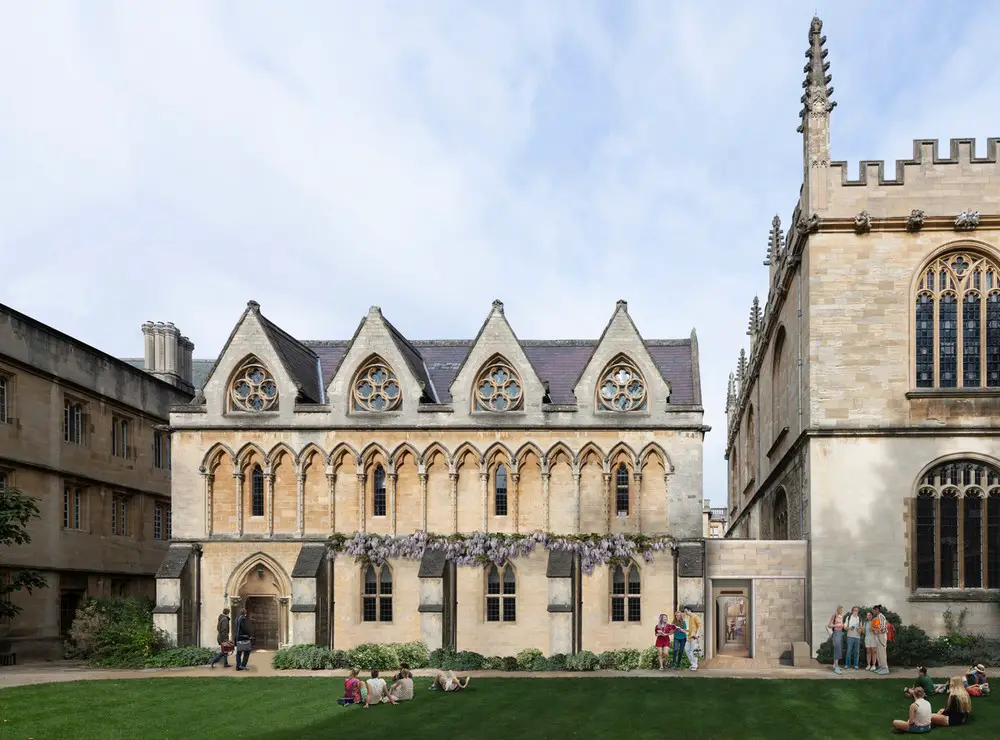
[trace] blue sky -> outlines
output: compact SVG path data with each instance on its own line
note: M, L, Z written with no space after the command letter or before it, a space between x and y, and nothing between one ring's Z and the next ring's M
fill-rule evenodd
M641 330L649 338L685 337L698 327L707 422L705 496L725 501L725 387L745 337L749 306L755 292L765 299L767 269L762 264L772 215L789 220L801 180L801 138L796 134L808 25L815 9L824 19L835 92L832 145L835 159L908 159L915 139L1000 135L995 53L1000 3L966 1L954 8L933 2L615 2L165 2L0 2L0 251L6 259L1 301L117 356L138 356L143 320L173 320L195 343L198 357L214 357L249 298L296 337L348 338L371 303L413 339L472 337L497 297L521 338L597 337L621 297Z

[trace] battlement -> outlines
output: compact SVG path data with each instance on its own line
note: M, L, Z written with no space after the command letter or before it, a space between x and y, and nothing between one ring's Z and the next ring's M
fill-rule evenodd
M986 140L986 157L976 156L976 140L971 138L953 138L949 140L950 157L939 157L939 140L913 140L913 157L909 160L896 160L895 179L885 179L885 160L864 160L860 162L858 179L851 180L848 170L849 164L844 161L834 161L830 163L831 170L839 170L841 186L867 186L869 182L883 186L899 186L905 184L907 167L914 167L948 165L996 165L999 138L991 137Z

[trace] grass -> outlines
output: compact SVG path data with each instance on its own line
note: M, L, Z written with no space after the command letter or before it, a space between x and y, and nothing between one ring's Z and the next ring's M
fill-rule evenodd
M835 738L839 740L890 736L890 720L907 716L909 702L902 694L903 678L873 681L601 678L475 678L467 691L449 695L428 691L429 679L417 679L415 701L397 706L378 706L367 710L339 707L335 700L342 695L343 678L245 678L214 677L86 681L0 689L0 738L45 740L200 739L307 740L311 738L349 737L353 740L395 736L413 740L491 736L519 740L535 738L725 738ZM997 737L1000 732L1000 696L975 699L971 723L957 731L965 739ZM934 696L932 706L938 710L944 699Z

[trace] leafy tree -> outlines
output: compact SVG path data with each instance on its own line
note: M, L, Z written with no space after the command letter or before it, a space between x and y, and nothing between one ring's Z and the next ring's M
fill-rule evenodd
M0 489L0 547L10 547L29 544L31 539L27 531L27 525L32 519L41 518L36 500L17 488ZM7 579L0 579L0 618L9 619L15 617L22 608L10 602L9 595L14 592L24 590L30 594L35 589L46 588L48 584L38 572L23 570L11 573Z

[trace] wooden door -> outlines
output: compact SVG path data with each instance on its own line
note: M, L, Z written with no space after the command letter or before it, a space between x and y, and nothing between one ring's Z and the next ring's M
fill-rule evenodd
M246 604L248 615L250 633L254 639L254 649L277 650L279 646L279 607L278 600L273 597L247 597Z

